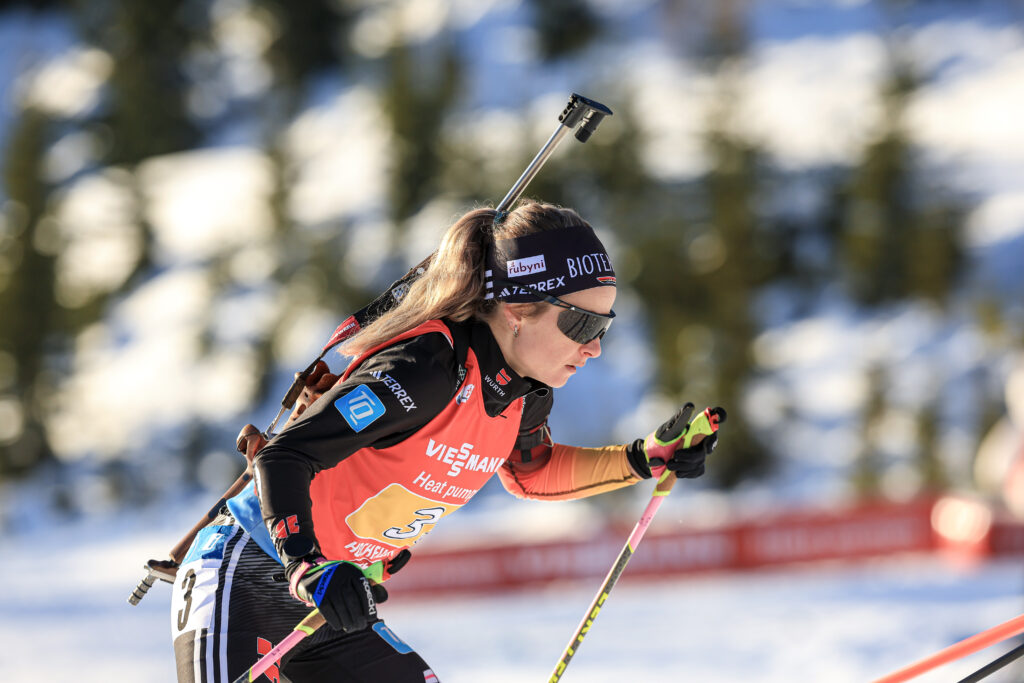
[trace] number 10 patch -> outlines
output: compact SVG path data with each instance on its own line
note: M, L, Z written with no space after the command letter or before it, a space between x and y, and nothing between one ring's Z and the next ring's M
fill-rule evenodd
M361 384L353 390L335 401L334 405L353 430L358 433L380 417L385 414L386 410L382 402L365 384Z

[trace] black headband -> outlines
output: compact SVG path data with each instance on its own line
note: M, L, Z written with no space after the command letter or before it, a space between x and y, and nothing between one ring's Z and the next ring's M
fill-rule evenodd
M540 291L555 297L598 286L616 286L615 275L606 250L592 229L585 225L539 232L512 239L495 240L487 253L486 278L486 298L516 303L536 301L530 290ZM520 287L504 285L502 280L524 286Z

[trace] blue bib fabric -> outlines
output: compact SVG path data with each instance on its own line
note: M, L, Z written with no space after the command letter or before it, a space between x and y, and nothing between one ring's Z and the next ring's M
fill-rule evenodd
M263 522L263 517L258 498L255 493L254 486L246 486L242 492L227 501L226 505L239 524L261 548L272 558L283 565L268 531Z

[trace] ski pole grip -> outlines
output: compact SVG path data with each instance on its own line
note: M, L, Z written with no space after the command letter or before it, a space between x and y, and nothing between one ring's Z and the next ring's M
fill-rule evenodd
M718 431L720 423L725 421L726 414L723 408L707 408L689 423L683 442L684 449L699 444L702 440Z
M656 484L653 492L653 496L666 496L672 489L675 484L678 480L674 472L666 468L659 478Z
M689 423L682 445L687 448L698 444L708 437L718 431L720 423L726 419L726 412L720 408L707 408ZM657 481L653 496L667 496L678 479L673 472L666 468Z

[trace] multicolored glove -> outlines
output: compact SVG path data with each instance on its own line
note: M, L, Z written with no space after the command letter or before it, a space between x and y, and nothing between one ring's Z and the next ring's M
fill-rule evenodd
M705 459L717 445L719 425L726 420L726 412L721 407L707 408L691 420L694 408L693 403L686 403L676 414L643 440L638 440L628 449L631 462L642 476L647 469L652 476L660 478L667 469L680 478L697 478L705 473Z
M317 607L329 625L338 630L350 633L364 629L377 618L377 604L387 601L388 594L383 586L370 580L359 565L344 561L330 561L321 556L312 539L294 534L286 541L282 558L285 562L290 594L310 607Z
M322 557L302 562L290 573L289 589L292 596L311 607L317 606L329 625L338 630L352 632L363 630L377 618L377 603L386 600L387 594L384 588L369 581L358 566L345 561L329 561Z

